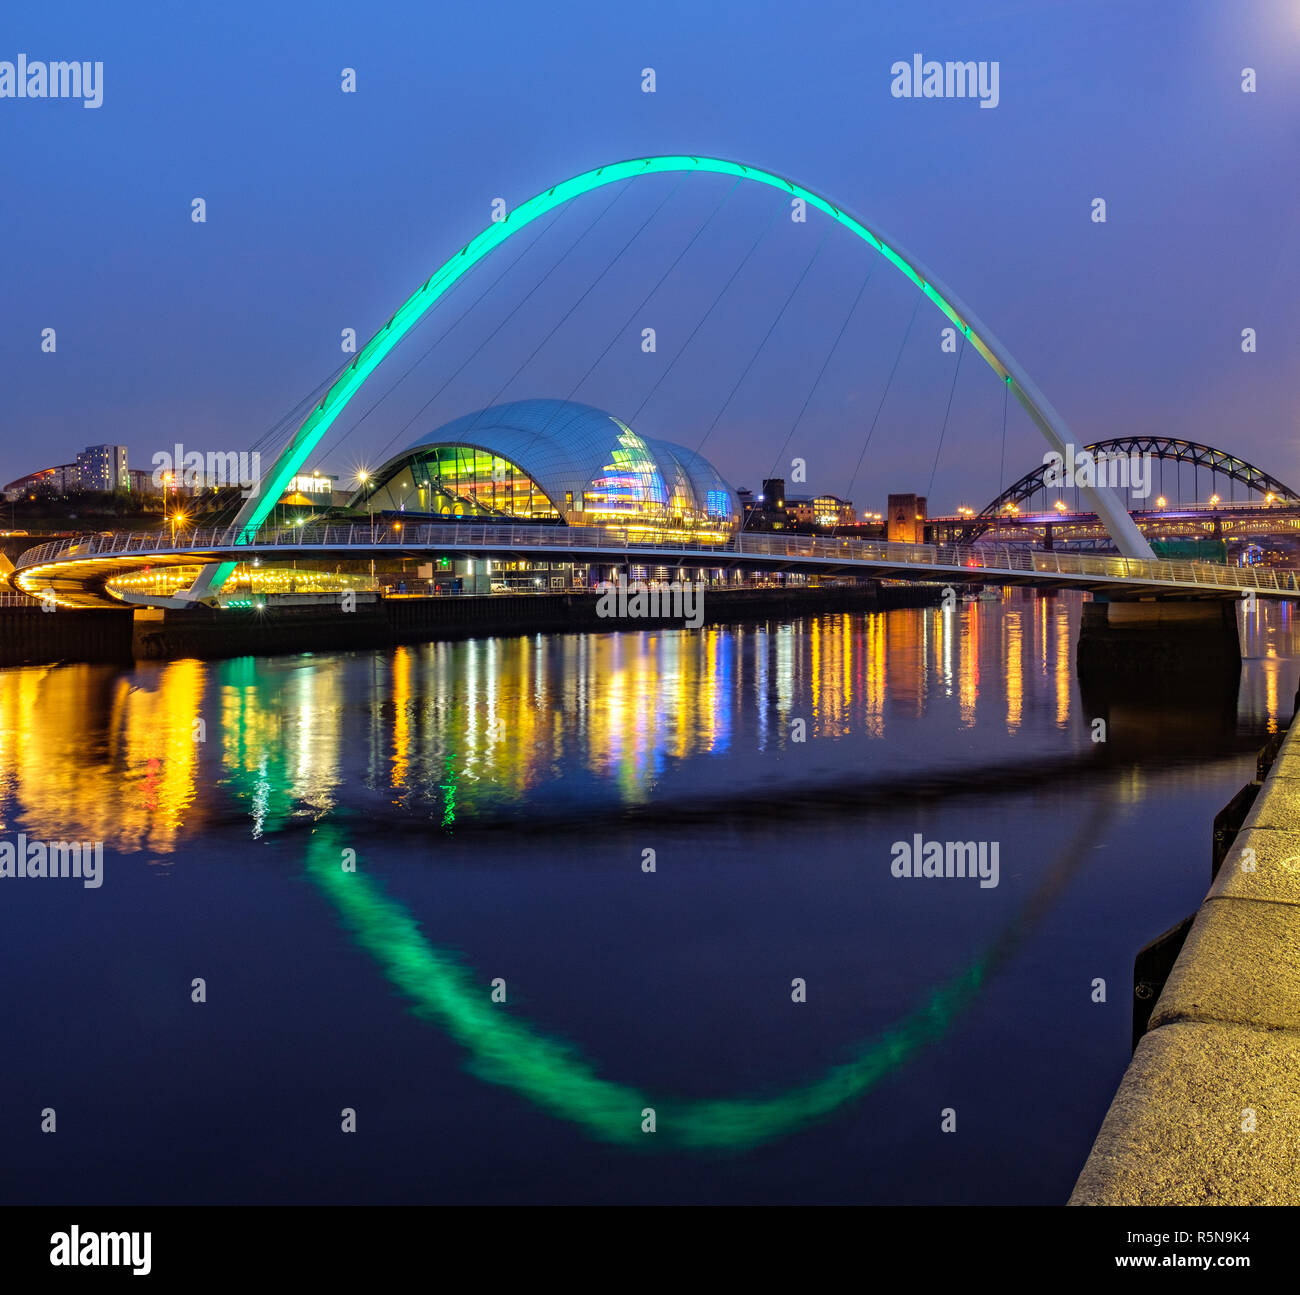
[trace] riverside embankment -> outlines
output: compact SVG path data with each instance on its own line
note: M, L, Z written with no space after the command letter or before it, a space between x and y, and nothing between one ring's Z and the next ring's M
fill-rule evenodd
M475 636L636 629L665 624L680 624L680 620L601 618L594 595L586 593L384 598L358 593L353 610L345 613L339 601L273 605L262 608L155 610L44 610L38 605L0 608L0 665L69 661L209 659L315 651L381 648L406 643ZM863 585L788 589L706 590L701 603L704 624L936 604L942 593L939 585Z
M1255 798L1235 838L1222 840L1219 863L1209 893L1195 916L1070 1199L1074 1205L1300 1205L1300 885L1300 725L1293 723L1257 790L1244 789L1239 801Z

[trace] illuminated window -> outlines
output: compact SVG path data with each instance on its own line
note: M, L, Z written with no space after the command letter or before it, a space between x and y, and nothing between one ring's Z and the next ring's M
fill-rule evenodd
M402 508L449 517L504 517L526 519L556 519L559 513L529 475L508 459L472 447L456 445L432 446L413 456L409 481L404 473L373 493L375 508Z
M641 438L624 425L611 418L621 429L611 455L611 461L604 466L603 475L593 479L583 496L586 510L611 519L631 519L660 516L669 511L669 493L649 448Z

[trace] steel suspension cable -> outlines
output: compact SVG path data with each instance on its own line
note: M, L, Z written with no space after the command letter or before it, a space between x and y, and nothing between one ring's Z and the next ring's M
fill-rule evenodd
M320 398L338 378L346 367L346 363L331 373L300 399L253 442L249 446L250 452L269 448L274 444L278 448L283 439L284 427L300 421L306 410Z
M788 446L804 416L827 368L837 349L881 258L878 257L872 260L866 276L859 288L820 369L817 374L783 444L775 456L768 475L772 477ZM742 519L742 530L746 526L748 516Z
M936 452L931 474L927 488L927 497L931 494L949 419L962 359L966 348L966 339L963 333L954 369L954 373Z
M999 483L998 492L999 498L1005 490L1005 446L1008 414L1009 392L1009 385L1003 382L1004 394L1004 404L1002 418L1001 445L999 472Z
M738 177L731 187L667 268L660 276L656 283L613 334L609 342L592 364L571 388L565 400L570 401L603 360L618 339L662 287L668 278L722 210L731 196L742 182ZM550 425L549 420L543 434Z
M913 310L878 405L849 484L845 497L850 498L869 445L872 438L903 354L919 309L921 299L918 295L914 304Z
M261 451L273 447L278 454L285 438L285 428L299 424L307 409L311 407L337 379L345 366L341 366L300 399L255 440L249 444L249 452L260 456ZM244 501L242 495L237 502L227 503L209 515L214 519L214 525L219 525L228 517L233 517ZM183 477L183 465L174 465L173 471Z
M508 314L438 388L387 443L381 453L381 462L396 442L440 395L446 388L518 312L551 275L572 253L630 187L630 180L618 189L611 200L601 210Z
M504 393L619 261L637 239L679 189L683 179L679 179L670 191L657 205L600 271L563 315L551 328L537 345L498 389L490 401L478 414L464 433L466 437L478 426L482 418L494 408Z
M704 444L712 433L774 332L817 259L833 227L828 226L815 247L813 253L791 289L782 305L709 426L696 449L701 454Z
M322 458L337 449L343 440L355 432L377 407L420 366L447 337L476 309L507 275L512 272L523 258L534 250L570 208L566 206L557 209L551 219L539 228L535 236L478 295L466 308L384 392L356 419L332 441L329 450L322 454ZM465 362L471 362L490 338L483 340Z
M628 421L629 425L634 426L640 414L678 361L750 259L783 210L778 206L770 218L712 302L643 399Z

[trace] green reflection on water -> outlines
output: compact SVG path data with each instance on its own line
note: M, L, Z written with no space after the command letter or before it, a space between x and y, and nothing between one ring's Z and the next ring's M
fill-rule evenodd
M924 1006L884 1032L852 1059L804 1086L778 1096L686 1100L664 1097L602 1078L571 1045L543 1035L491 1002L481 982L449 955L431 946L409 912L362 872L344 872L338 828L322 824L308 847L307 872L334 904L351 934L378 962L390 982L414 1004L417 1015L439 1022L472 1056L471 1069L480 1079L509 1087L533 1103L607 1141L641 1146L741 1150L788 1134L860 1096L923 1047L943 1036L958 1013L978 994L988 968L981 959L932 992ZM649 1145L641 1129L643 1109L654 1108L658 1135Z
M436 1022L470 1053L470 1070L483 1081L506 1086L533 1104L607 1142L649 1150L741 1151L791 1134L860 1097L922 1049L941 1039L1019 942L1033 917L1048 905L1070 869L1063 856L1019 914L977 959L929 993L923 1005L858 1048L856 1055L797 1088L779 1094L698 1099L676 1098L605 1079L569 1042L546 1035L491 1000L481 979L452 955L431 945L409 910L362 871L343 871L343 827L320 816L306 848L306 873L332 903L353 939L374 958L389 981L413 1006L417 1016ZM248 804L255 836L275 836L302 811L282 744L264 741L256 762L223 752L232 790ZM444 828L455 821L459 778L452 752L444 762ZM647 1139L641 1124L646 1107L655 1110L657 1136ZM1077 855L1077 845L1067 845L1064 855Z

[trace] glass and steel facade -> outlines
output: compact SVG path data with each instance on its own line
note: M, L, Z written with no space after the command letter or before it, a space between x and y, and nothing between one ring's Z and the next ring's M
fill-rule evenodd
M405 503L412 487L418 499L407 505L417 511L453 517L470 516L553 519L559 516L544 494L530 476L516 464L502 457L472 446L456 445L435 445L410 456L407 467L411 481L411 488L396 479L388 493L401 493Z
M685 447L640 435L609 413L575 402L535 398L491 407L450 422L388 461L369 478L351 501L353 507L458 517L561 522L578 525L611 525L639 533L729 530L740 516L736 495L707 460Z

